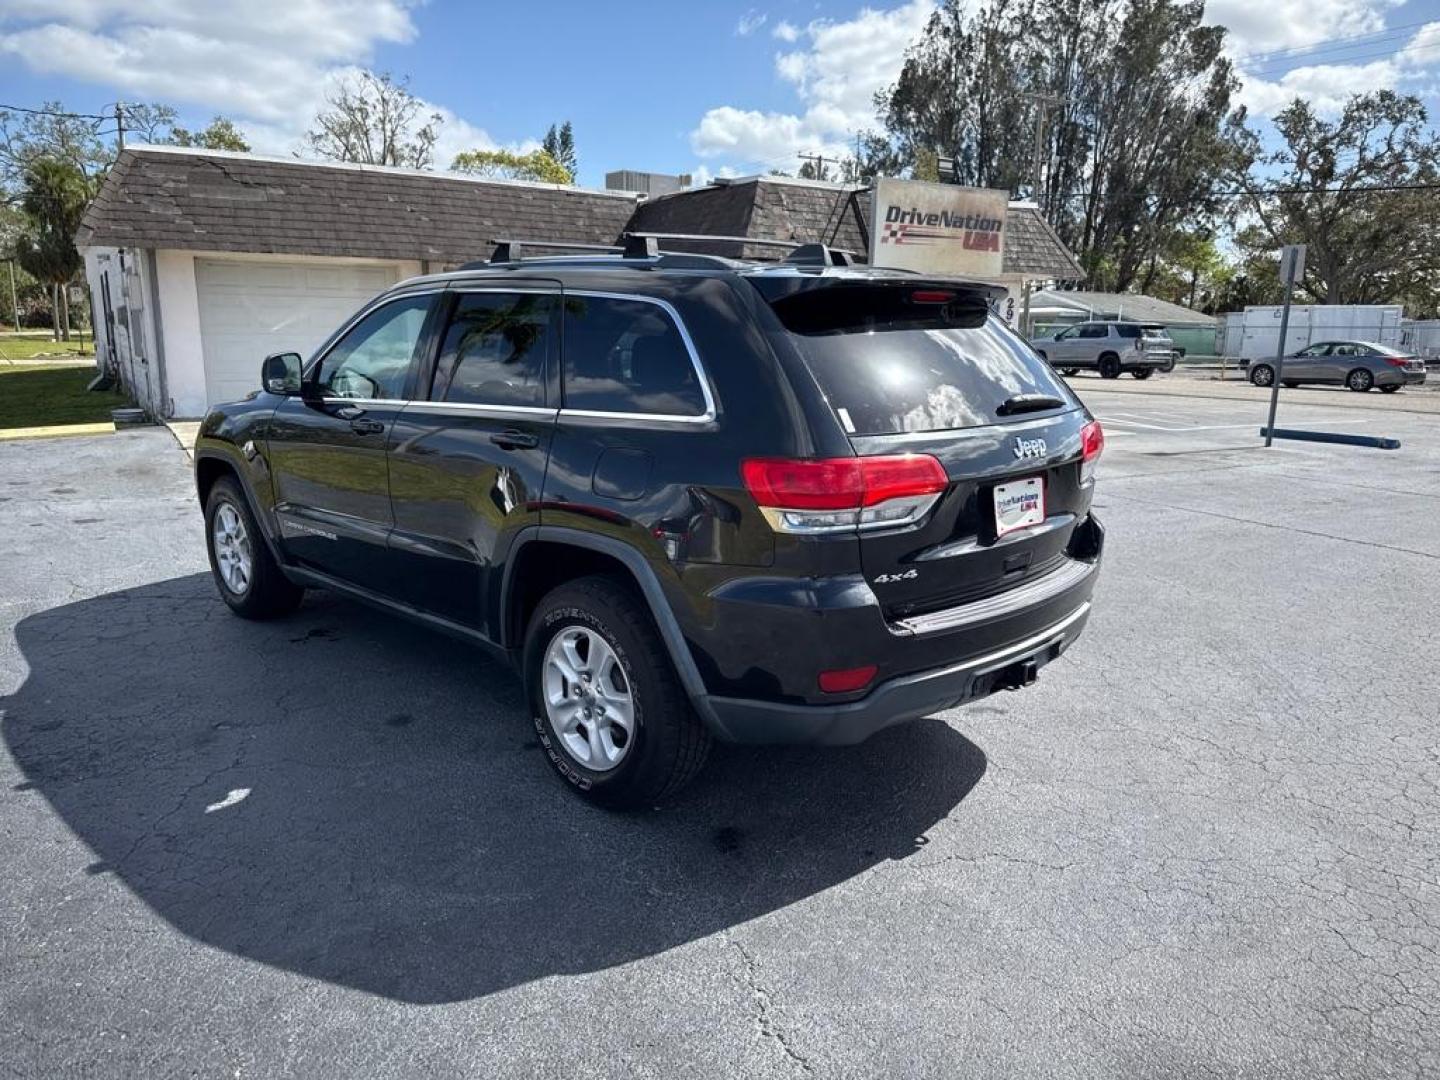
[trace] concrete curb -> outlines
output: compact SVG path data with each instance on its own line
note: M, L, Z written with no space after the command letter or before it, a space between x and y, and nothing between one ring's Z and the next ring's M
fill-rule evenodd
M6 429L0 429L0 440L38 439L88 436L115 433L115 423L108 422L43 426Z

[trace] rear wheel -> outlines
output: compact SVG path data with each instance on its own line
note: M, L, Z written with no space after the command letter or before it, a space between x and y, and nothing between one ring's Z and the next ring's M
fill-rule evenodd
M1398 385L1389 385L1380 387L1381 392L1389 394L1398 391L1401 387Z
M1099 372L1102 378L1109 379L1117 379L1123 370L1118 356L1113 353L1106 353L1100 357L1098 362Z
M1349 389L1356 392L1368 392L1374 384L1374 378L1370 371L1363 368L1358 368L1350 371L1346 378L1346 384Z
M1167 361L1160 366L1159 370L1166 373L1174 372L1177 361L1177 356L1173 351Z
M590 801L617 808L651 805L672 795L690 781L703 765L711 744L710 733L693 710L650 617L631 589L612 578L595 576L563 584L543 598L529 621L524 650L524 673L533 722L552 768Z
M303 597L303 589L287 579L274 559L238 482L229 476L215 481L207 498L205 519L208 553L213 574L221 595L231 610L245 618L264 619L286 614L298 607Z
M1144 380L1149 378L1153 374L1154 369L1146 367L1133 369L1131 372L1132 377L1138 380Z
M1069 377L1073 377L1078 374L1079 369L1074 367L1061 368L1062 375Z
M1253 385L1260 387L1269 387L1274 381L1274 369L1265 363L1251 366L1249 373L1249 379Z

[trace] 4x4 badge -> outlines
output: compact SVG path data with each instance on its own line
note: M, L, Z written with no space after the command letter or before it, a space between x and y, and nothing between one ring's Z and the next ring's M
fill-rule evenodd
M1015 456L1020 459L1029 458L1041 458L1047 455L1047 443L1043 438L1027 439L1016 437L1014 451Z

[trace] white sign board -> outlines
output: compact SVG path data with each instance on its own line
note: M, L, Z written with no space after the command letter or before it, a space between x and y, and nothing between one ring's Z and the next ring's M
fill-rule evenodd
M878 266L906 269L929 275L995 279L1001 276L1009 195L1006 191L883 178L876 183L873 202L871 264Z

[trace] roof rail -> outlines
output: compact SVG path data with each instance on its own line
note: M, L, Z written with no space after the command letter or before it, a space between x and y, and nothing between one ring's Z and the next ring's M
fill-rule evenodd
M762 238L726 235L651 232L631 232L624 234L628 237L653 239L658 241L715 242L727 242L747 244L758 246L792 248L796 242L792 240L770 240Z
M542 240L530 240L496 239L491 241L496 245L489 259L469 262L461 266L460 270L473 270L486 268L492 264L518 262L524 258L524 248L529 247L566 251L576 251L615 254L621 253L623 249L617 246Z

